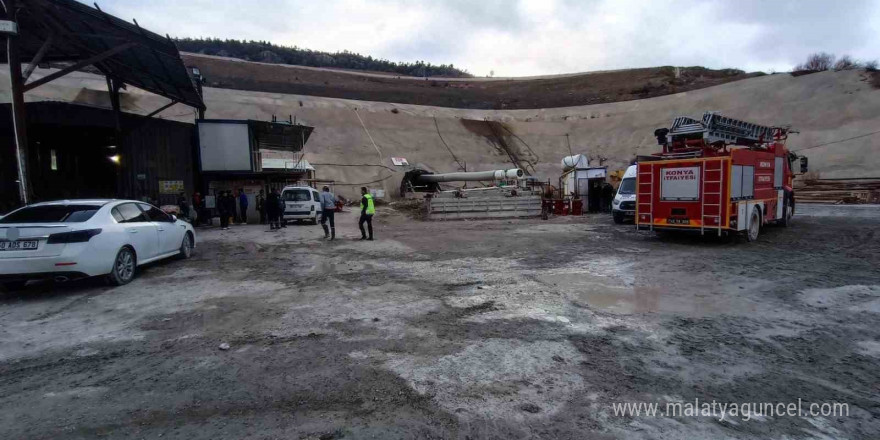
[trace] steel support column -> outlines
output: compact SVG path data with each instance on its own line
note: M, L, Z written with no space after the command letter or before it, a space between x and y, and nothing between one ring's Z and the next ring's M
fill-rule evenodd
M7 35L7 49L11 86L11 101L14 134L15 140L18 177L19 199L23 206L29 204L31 200L31 186L28 176L28 149L24 95L24 81L22 75L22 69L19 54L18 35ZM7 20L16 21L17 0L5 0L6 11Z

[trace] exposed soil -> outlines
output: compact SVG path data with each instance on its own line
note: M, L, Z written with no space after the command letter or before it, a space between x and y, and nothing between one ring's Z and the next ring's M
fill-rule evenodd
M376 220L377 242L359 242L353 213L338 216L340 240L324 242L319 226L291 226L275 234L258 225L200 230L195 258L146 266L132 284L114 289L92 280L60 285L36 284L21 292L0 294L0 438L178 438L182 439L353 438L768 439L872 439L880 432L880 272L880 208L805 207L792 228L767 227L756 243L638 233L631 225L614 225L609 216L495 221L414 222L384 206ZM611 403L689 401L705 402L846 402L848 417L726 417L616 417Z
M536 79L507 79L503 80L422 78L349 72L330 69L302 68L294 66L257 63L184 53L182 57L186 66L197 66L205 77L207 86L243 90L330 97L360 100L471 109L524 109L575 106L648 98L703 88L760 75L733 69L712 70L701 67L681 68L678 79L673 67L644 68L547 77Z

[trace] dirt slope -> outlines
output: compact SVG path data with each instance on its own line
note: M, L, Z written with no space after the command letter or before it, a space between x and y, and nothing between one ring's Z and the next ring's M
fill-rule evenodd
M880 127L880 92L867 82L863 71L823 72L796 77L785 74L763 76L677 94L639 100L572 107L525 110L473 110L349 100L299 95L206 88L207 118L232 118L270 120L273 114L285 119L289 115L317 128L306 147L308 160L317 166L319 177L338 181L337 192L351 197L362 183L394 193L404 173L392 166L390 157L403 156L412 164L422 163L442 173L460 169L452 153L472 171L511 167L511 159L503 145L532 167L536 176L556 181L560 173L559 160L571 152L607 158L604 164L615 170L626 166L636 154L649 154L657 151L653 129L668 126L674 117L682 115L699 116L708 109L762 124L790 124L801 132L788 142L794 150L874 132ZM880 168L880 134L808 150L811 166L823 178L852 177L876 177ZM105 107L110 106L103 77L79 72L28 92L27 100L58 100ZM126 112L145 114L163 105L167 100L132 88L123 92L122 105ZM192 123L195 116L191 109L178 105L163 112L160 116ZM8 101L8 90L1 89L0 100ZM50 70L38 70L35 75L46 75ZM9 83L0 77L0 88ZM337 166L363 164L369 166Z
M677 79L673 66L527 78L475 79L418 78L327 69L249 62L234 59L184 53L183 60L189 66L197 66L210 87L375 101L475 109L520 109L570 106L639 99L698 89L755 76L735 69L713 70L700 67L682 68Z

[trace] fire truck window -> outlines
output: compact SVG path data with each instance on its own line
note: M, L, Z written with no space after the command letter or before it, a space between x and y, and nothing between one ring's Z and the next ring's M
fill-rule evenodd
M743 166L743 178L742 193L742 197L746 198L750 198L754 197L754 183L755 179L754 172L754 166Z
M743 166L739 165L732 165L731 188L731 199L736 200L742 198Z
M784 162L782 157L775 157L774 180L774 188L781 189L783 185L783 172Z

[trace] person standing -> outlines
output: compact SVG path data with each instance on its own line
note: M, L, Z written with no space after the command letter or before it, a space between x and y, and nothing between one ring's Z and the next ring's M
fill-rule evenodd
M232 194L232 190L228 190L223 192L223 203L226 207L226 229L229 229L229 224L235 222L236 215L235 210L235 198Z
M177 199L178 212L178 216L184 218L189 218L189 204L187 200L184 192L180 192Z
M240 188L238 192L239 192L238 200L240 209L240 223L247 224L247 212L249 204L249 201L245 192L243 188Z
M266 224L266 212L265 208L266 202L264 192L265 191L261 189L256 197L256 208L258 212L260 224Z
M320 197L321 209L322 207L321 224L325 234L325 239L330 238L330 240L335 240L335 211L337 202L334 194L331 193L328 186L324 186ZM329 219L329 230L327 225Z
M196 221L194 225L195 226L201 225L204 221L203 215L204 215L202 204L203 201L199 192L194 192L192 196L192 210L195 216Z
M227 230L229 225L229 214L227 210L227 207L225 191L221 191L216 197L216 204L220 218L220 225L222 230Z
M361 240L373 240L373 234L372 219L375 213L375 207L373 198L365 186L361 188L362 195L361 204L360 202L361 213L359 221L359 227L362 235ZM364 223L367 223L369 235L368 237L364 229Z
M286 222L284 219L284 215L286 208L286 204L283 198L283 192L277 188L275 190L277 195L278 201L278 223L280 228L286 228Z
M279 198L275 188L272 188L266 200L266 210L271 231L277 229L278 215L278 206Z

